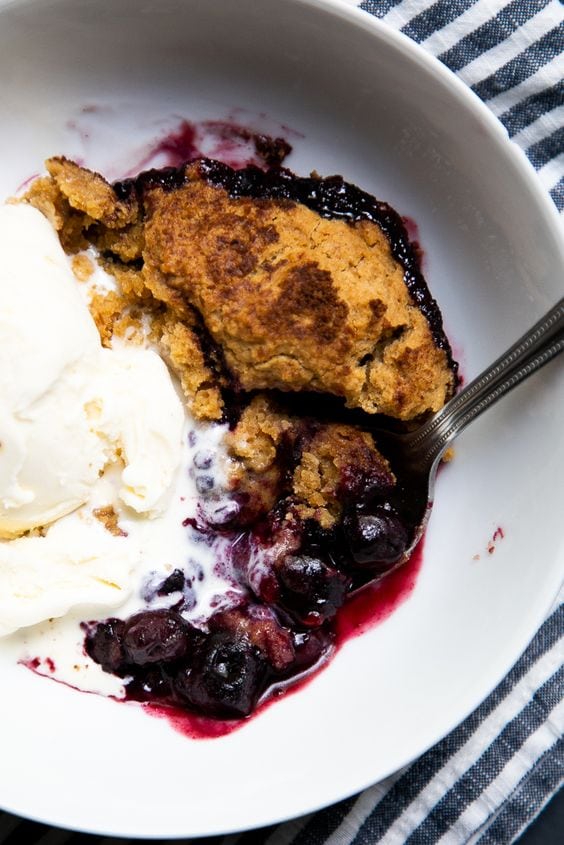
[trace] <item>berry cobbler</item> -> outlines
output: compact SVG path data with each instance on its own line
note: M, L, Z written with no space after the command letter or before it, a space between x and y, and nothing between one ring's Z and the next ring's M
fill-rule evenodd
M285 152L265 158L265 165L236 168L202 157L114 183L66 158L51 158L22 201L40 212L55 229L100 337L96 355L155 354L165 363L183 417L171 436L182 450L172 475L163 480L157 504L143 505L147 482L131 481L131 441L121 433L107 446L92 483L97 495L85 494L80 503L83 524L111 549L129 549L129 571L134 572L137 586L112 604L84 599L73 604L83 663L94 664L114 680L119 697L174 707L220 719L240 719L251 714L259 702L322 665L334 651L336 617L350 595L404 563L417 528L410 519L409 492L400 465L381 452L371 433L378 414L409 428L440 408L454 394L457 368L442 326L440 311L421 273L417 247L411 244L400 216L391 207L336 176L297 176L280 164ZM13 532L4 545L35 541L38 551L60 527L57 521ZM138 379L138 388L158 427L160 409L168 413L149 382ZM110 400L85 400L91 433L94 420L105 419ZM127 405L120 419L141 421L141 406ZM106 444L115 428L96 422L98 440ZM26 624L57 625L58 610ZM119 382L124 403L129 393L127 377Z

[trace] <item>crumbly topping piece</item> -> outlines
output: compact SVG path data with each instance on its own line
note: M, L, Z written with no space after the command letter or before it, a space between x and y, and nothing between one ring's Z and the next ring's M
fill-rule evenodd
M320 423L310 419L302 419L288 414L269 398L259 393L245 409L235 429L226 436L226 443L232 459L231 483L246 507L251 507L253 516L269 510L281 495L289 495L292 507L302 519L315 519L325 528L330 528L341 515L344 502L366 490L391 488L395 482L388 463L377 449L370 434L350 425L331 423Z
M263 395L258 395L252 399L249 405L244 409L238 422L234 429L226 435L226 445L232 459L229 470L229 483L239 502L241 510L238 519L239 523L253 523L260 514L265 514L274 506L282 491L282 484L286 467L285 462L281 459L280 448L284 439L290 444L296 435L295 421L283 413L272 400Z
M138 210L135 200L124 202L118 200L114 190L102 176L79 166L65 157L55 157L47 160L46 165L48 172L53 179L62 194L68 201L72 208L111 229L118 229L127 225L136 219Z
M387 461L378 451L370 434L349 425L335 424L325 424L319 429L303 449L300 461L293 474L293 494L307 507L315 512L318 508L322 512L311 514L327 525L331 523L341 515L343 504L352 495L376 486L391 486L395 481Z
M62 245L65 251L70 254L76 253L87 248L89 244L84 232L93 221L82 213L73 209L67 199L60 190L57 184L50 176L38 178L32 183L21 201L32 205L44 214L58 234Z
M78 281L85 282L92 276L95 271L95 267L89 256L84 253L80 253L72 257L72 269L75 276Z
M90 296L89 308L99 333L103 346L110 347L116 324L123 316L125 310L128 306L128 302L118 293L114 291L99 293L95 292Z
M258 395L252 399L249 405L245 408L237 425L234 430L226 435L226 444L232 456L243 462L246 469L254 472L261 473L269 469L276 460L277 451L284 435L293 433L296 422L280 410L273 401L263 395Z
M112 505L108 505L93 510L94 517L103 524L106 529L113 535L119 537L126 537L127 533L119 525L118 521L119 517Z
M99 225L93 228L89 235L91 242L101 254L109 254L126 264L138 262L142 259L142 253L144 245L144 228L139 220L122 229L108 228Z
M190 408L196 418L202 420L221 420L223 413L223 400L217 378L211 368L206 362L199 339L193 328L184 323L177 321L172 313L169 311L153 321L153 335L157 338L165 357L179 377L184 392L190 400Z

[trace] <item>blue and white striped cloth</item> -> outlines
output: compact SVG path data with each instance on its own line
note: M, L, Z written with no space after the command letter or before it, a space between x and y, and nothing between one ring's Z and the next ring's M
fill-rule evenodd
M193 845L321 845L407 845L507 845L515 841L564 782L564 592L528 648L502 683L468 719L416 762L364 792L320 812L269 828L237 835L193 841ZM560 212L564 213L564 6L562 0L363 0L348 0L413 38L448 66L483 99L506 128L512 140L524 149ZM108 843L113 840L63 831L0 813L0 844L17 845L24 841L44 845Z

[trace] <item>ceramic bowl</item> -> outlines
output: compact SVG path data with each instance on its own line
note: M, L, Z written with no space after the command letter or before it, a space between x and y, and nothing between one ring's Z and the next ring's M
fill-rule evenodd
M5 0L0 3L0 197L8 197L38 171L47 155L66 153L114 178L134 167L145 144L181 119L234 119L258 129L286 132L295 148L287 164L298 173L340 174L388 202L417 225L425 272L467 381L478 373L562 295L563 250L558 215L527 162L486 108L449 72L410 41L367 14L340 0L103 0ZM458 440L455 458L440 474L419 577L411 595L384 622L345 645L330 665L297 694L288 696L230 735L214 740L191 740L138 707L79 692L41 678L0 656L1 807L18 814L75 829L133 837L200 836L264 825L323 807L378 781L416 758L470 713L509 670L546 615L561 583L564 565L562 522L564 442L560 415L564 400L564 367L556 360L472 425Z

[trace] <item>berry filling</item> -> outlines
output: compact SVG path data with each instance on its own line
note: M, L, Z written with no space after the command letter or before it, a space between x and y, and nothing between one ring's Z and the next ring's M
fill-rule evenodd
M270 490L248 486L248 473L227 500L215 490L212 452L198 449L192 458L196 480L210 479L197 487L202 496L198 518L184 521L199 542L213 544L219 536L222 540L222 565L236 585L230 600L204 621L190 622L183 615L194 607L189 574L178 568L145 590L148 601L170 599L171 607L139 611L125 620L115 618L85 624L85 647L92 660L124 681L127 699L183 709L217 719L239 719L249 716L261 701L321 666L334 653L339 612L350 596L399 566L417 527L409 521L409 512L402 513L398 477L361 431L351 426L290 416L291 425L285 431L269 474ZM300 483L306 456L321 453L338 461L339 471L330 494L326 468L324 485L327 493L326 526L320 523L320 510L310 509ZM246 412L232 432L233 443L246 431Z

